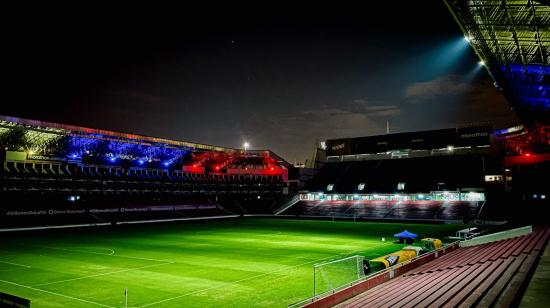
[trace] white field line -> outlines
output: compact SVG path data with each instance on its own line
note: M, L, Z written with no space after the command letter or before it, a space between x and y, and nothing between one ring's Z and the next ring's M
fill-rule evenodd
M104 307L112 308L116 308L116 307L103 304L83 299L66 295L54 292L41 289L24 285L0 279L0 282L28 289L35 291L46 293L52 295L58 296L74 300L82 302L99 306Z
M168 260L164 260L147 258L137 257L122 255L114 254L114 250L112 253L104 253L89 251L73 249L62 248L58 247L46 246L41 246L42 248L46 248L48 249L66 251L79 253L88 254L92 254L108 256L116 257L133 259L140 260L157 262L166 263L172 263L175 261Z
M264 273L244 278L227 283L230 284L234 284L242 282L269 275L278 272L285 270L286 271L309 264L317 262L326 260L332 258L343 255L356 253L358 252L365 251L365 249L360 250L356 250L327 257L303 263L297 265L289 266ZM226 286L226 284L222 285L216 286L190 292L162 300L146 304L138 307L141 308L150 306L155 305L180 298L208 291L214 289L222 288ZM386 244L379 244L368 248L378 247Z
M0 261L0 263L3 263L16 266L27 268L31 268L31 266L21 264L10 262L4 261Z
M57 229L74 228L85 227L104 226L108 226L112 224L110 223L96 223L94 224L81 224L67 225L55 226L33 227L9 228L4 229L0 229L0 232L8 232L21 231L40 230Z
M30 230L38 230L57 229L74 228L87 227L106 226L110 226L112 223L93 223L89 224L76 224L70 225L50 226L34 227L30 227L12 228L0 229L0 232L27 231ZM194 217L189 218L163 219L158 220L136 221L122 221L117 223L117 225L126 224L138 224L160 222L183 221L203 220L212 219L237 218L240 215L225 215L223 216Z
M116 252L112 249L108 248L95 247L95 249L97 249L109 251L109 254L107 255L114 255L115 253Z
M140 267L124 269L110 272L91 275L83 276L75 278L56 281L45 283L39 284L34 287L44 286L61 283L85 279L102 276L105 276L119 273L131 271L155 267L169 264L173 264L175 262L167 262L169 263L165 263L149 265Z

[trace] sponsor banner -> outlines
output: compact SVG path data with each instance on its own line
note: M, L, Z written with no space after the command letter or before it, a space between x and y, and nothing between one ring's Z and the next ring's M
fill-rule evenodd
M153 207L149 207L150 211L170 211L174 210L174 207L172 206L155 206Z
M51 215L58 215L63 214L61 215L69 214L67 215L83 214L87 213L87 210L81 209L83 210L65 210L49 209L47 210L40 210L18 211L10 211L6 212L6 216L30 216Z
M9 216L30 216L41 215L45 215L49 212L45 210L32 210L30 211L10 211L6 212L6 215Z
M10 151L6 151L6 161L19 161L24 162L26 159L27 152Z
M28 154L27 156L27 160L49 161L64 162L68 161L66 157L49 156L45 155L38 155L32 154L34 155Z
M25 308L29 308L30 306L30 300L16 296L0 292L0 307L12 307Z
M370 260L370 262L378 262L383 263L386 268L390 267L394 265L411 259L416 257L418 253L414 250L401 250L390 254L377 258Z
M87 211L83 209L81 210L48 210L48 214L52 215L57 214L85 214L86 212Z
M89 213L109 213L120 212L120 209L118 208L109 208L107 209L89 209Z
M103 213L145 212L162 211L190 210L203 209L216 209L217 205L207 204L205 205L186 205L164 206L143 207L123 208L89 209L83 209L73 210L69 209L65 210L54 209L36 210L30 210L24 211L14 210L5 212L5 216L30 216L53 215L78 215L90 213L90 214Z
M145 212L150 210L146 207L142 207L144 208L121 208L121 212Z

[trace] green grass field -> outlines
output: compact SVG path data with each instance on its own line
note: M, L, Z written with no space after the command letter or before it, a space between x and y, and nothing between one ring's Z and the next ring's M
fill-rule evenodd
M313 264L358 254L371 258L395 251L403 246L389 241L381 242L381 236L391 240L393 234L405 228L422 236L444 237L463 227L459 225L442 225L338 222L324 221L245 218L241 219L127 226L112 228L91 228L4 234L0 234L0 291L31 299L32 307L124 307L124 288L129 290L128 307L203 307L207 306L242 307L258 306L265 307L283 307L312 296Z

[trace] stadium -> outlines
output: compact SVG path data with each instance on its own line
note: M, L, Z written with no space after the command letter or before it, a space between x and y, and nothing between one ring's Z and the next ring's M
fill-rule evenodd
M546 1L443 0L449 16L479 60L479 68L487 73L520 122L504 129L487 122L435 129L326 139L315 143L312 158L303 166L294 165L270 149L254 149L247 141L240 147L229 147L6 115L0 115L0 205L0 307L443 307L543 307L548 297L550 174L550 4Z

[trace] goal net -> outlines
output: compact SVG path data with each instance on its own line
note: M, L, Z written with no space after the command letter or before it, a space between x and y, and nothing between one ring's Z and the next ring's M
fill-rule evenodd
M320 264L314 265L314 288L313 292L315 297L316 296L344 286L360 279L365 276L363 266L364 257L357 255Z

